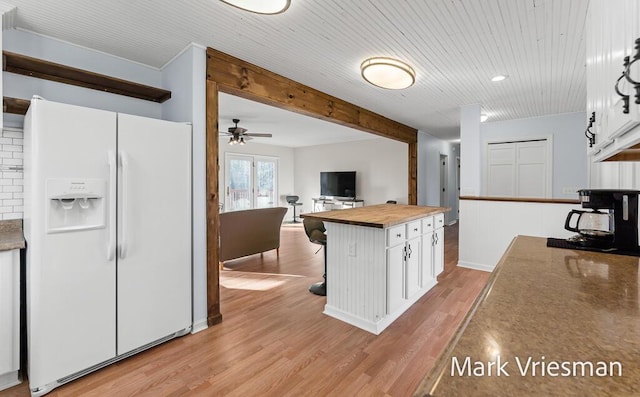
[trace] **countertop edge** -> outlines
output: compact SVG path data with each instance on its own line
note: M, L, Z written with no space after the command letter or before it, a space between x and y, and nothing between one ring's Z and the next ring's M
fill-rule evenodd
M525 198L509 197L487 196L459 196L459 200L482 201L492 201L509 202L532 203L562 204L580 204L580 201L576 199L568 199L546 198Z
M26 247L22 226L22 219L18 219L16 220L6 220L0 221L0 252L4 251L8 251L16 249L22 249Z
M299 215L302 219L308 217L318 219L324 222L345 224L359 226L377 228L386 228L426 217L444 213L451 211L451 207L433 207L431 208L438 208L428 212L406 216L401 219L396 220L383 223L377 222L368 222L355 220L337 219L335 218L322 216L323 213L333 213L337 212L350 211L350 209L342 210L327 211L318 213L308 213ZM357 209L366 208L367 207L361 207Z
M469 323L482 303L488 296L498 276L502 269L504 263L518 236L515 236L512 240L505 252L496 266L486 284L474 301L471 307L458 327L444 350L437 358L434 366L420 383L414 393L413 397L436 397L433 393L446 369L448 368L448 359L455 348L459 340L466 329Z

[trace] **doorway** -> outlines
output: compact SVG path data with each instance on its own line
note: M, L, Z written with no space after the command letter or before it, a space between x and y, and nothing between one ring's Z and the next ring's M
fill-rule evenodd
M232 211L259 208L276 207L278 200L277 186L278 164L278 159L264 156L256 156L226 153L225 158L225 187L224 191L225 199L224 211Z
M448 184L448 156L446 155L440 154L440 205L442 207L448 207L448 193L449 189Z

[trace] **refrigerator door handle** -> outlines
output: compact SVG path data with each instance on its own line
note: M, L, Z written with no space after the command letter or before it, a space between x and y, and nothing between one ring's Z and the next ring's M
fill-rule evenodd
M119 258L124 259L127 252L127 226L128 196L127 188L128 186L128 170L129 164L128 157L125 151L120 151L119 153L121 169L122 169L122 182L121 186L122 192L121 228L121 232L119 246Z
M109 226L108 233L107 260L110 261L114 259L116 248L115 240L116 238L116 224L115 213L116 191L117 167L117 159L114 151L108 151L109 181L109 207L108 212L109 216L108 223Z

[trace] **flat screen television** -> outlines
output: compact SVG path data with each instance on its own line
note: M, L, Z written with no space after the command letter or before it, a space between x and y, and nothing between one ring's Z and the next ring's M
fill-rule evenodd
M356 171L348 171L346 172L321 172L320 177L321 187L320 192L321 196L327 196L349 198L356 198Z

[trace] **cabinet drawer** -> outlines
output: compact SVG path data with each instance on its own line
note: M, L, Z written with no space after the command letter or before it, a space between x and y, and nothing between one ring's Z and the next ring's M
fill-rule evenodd
M434 227L435 229L440 228L444 226L444 214L438 214L434 216Z
M391 247L404 242L406 240L405 229L405 225L398 225L387 229L387 246Z
M434 230L434 217L428 217L422 219L422 225L423 233L427 233Z
M407 239L410 239L421 235L422 233L421 221L419 219L418 221L414 221L407 224L406 226L407 230L406 233Z

